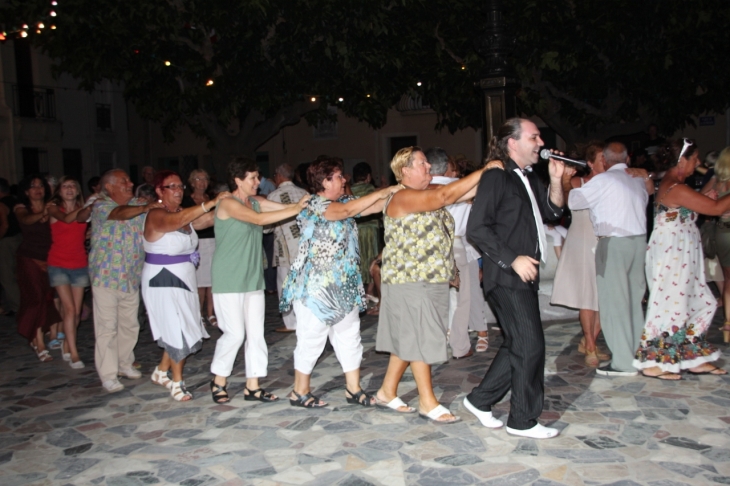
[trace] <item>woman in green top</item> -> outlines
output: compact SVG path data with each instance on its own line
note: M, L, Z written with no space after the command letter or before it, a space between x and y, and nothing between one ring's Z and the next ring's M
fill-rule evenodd
M216 376L211 382L212 399L217 403L228 403L227 378L231 373L236 356L246 336L245 355L247 381L243 399L267 402L279 399L259 386L259 378L267 376L268 353L263 331L265 310L262 247L263 226L274 223L296 216L309 200L307 195L296 204L283 205L255 195L260 182L257 164L245 158L238 158L228 165L228 183L233 197L222 201L215 210L215 232L216 246L212 266L212 290L214 303L218 316L218 325L223 334L218 340L210 371Z
M397 396L397 385L409 364L419 391L419 411L422 416L441 423L450 423L460 420L436 400L431 381L431 364L447 361L448 288L455 266L452 253L454 222L445 206L473 198L483 170L479 170L466 177L434 189L428 189L431 181L430 165L420 147L408 147L398 151L390 164L396 178L404 188L387 202L384 211L384 220L386 245L383 251L381 273L381 305L376 350L391 352L389 364L382 386L376 394L376 404L403 413L415 412Z

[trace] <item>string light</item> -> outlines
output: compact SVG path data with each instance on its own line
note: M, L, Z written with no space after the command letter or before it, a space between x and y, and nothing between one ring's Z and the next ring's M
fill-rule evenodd
M215 82L211 79L209 79L206 84L206 86L212 86L214 83Z
M39 29L43 29L45 27L43 23L38 23L38 27Z
M420 86L418 87L422 86L422 84L419 80L419 82L417 82L417 86Z
M169 61L165 61L164 64L169 67L171 64L171 62Z
M339 98L338 99L339 102L343 102L345 100L341 97Z
M466 68L465 64L464 66L463 64L461 67L462 70L465 70Z
M366 97L369 98L372 96L369 94L367 94Z
M7 34L6 32L2 32L1 34L0 32L0 41L5 41L7 38Z
M43 32L39 29L37 29L36 32L37 34L41 34Z
M52 17L56 17L57 15L55 11L51 10L50 12L50 16Z
M21 31L20 34L21 37L24 38L28 36L28 33L25 31Z
M28 24L23 24L22 29L27 29L29 28Z
M55 0L53 0L51 3L52 6L57 6L58 4L59 3Z
M309 101L314 102L316 101L316 97L311 97L311 100Z
M51 25L51 30L55 30L56 28L56 26L55 25Z

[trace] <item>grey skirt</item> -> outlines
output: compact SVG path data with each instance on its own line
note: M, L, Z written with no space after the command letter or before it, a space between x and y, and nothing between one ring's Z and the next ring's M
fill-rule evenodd
M376 345L376 350L393 354L405 361L420 361L429 364L441 363L448 360L447 341L449 302L449 283L408 283L406 284L383 284L381 290L381 300Z

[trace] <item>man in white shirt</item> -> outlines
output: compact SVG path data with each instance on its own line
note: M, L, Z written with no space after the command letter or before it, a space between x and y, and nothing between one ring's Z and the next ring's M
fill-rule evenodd
M279 299L281 296L283 283L289 271L291 264L297 256L300 235L298 226L294 217L274 225L274 239L273 265L277 268L276 283ZM293 170L287 163L276 167L274 181L278 187L267 196L268 200L285 204L296 203L308 193L304 190L298 187L292 182ZM285 326L276 328L275 332L294 332L296 328L296 318L294 312L291 310L282 315Z
M606 172L596 176L582 187L571 190L567 206L572 210L589 209L594 231L599 240L596 249L596 261L597 283L602 329L613 356L610 364L597 369L597 374L605 376L633 376L637 374L632 363L639 344L644 322L642 301L646 288L644 269L646 249L646 208L648 197L645 181L638 177L633 177L626 172L628 159L626 147L621 143L612 141L604 150Z
M484 314L484 300L480 286L478 261L480 254L466 240L466 227L472 204L464 202L451 205L446 207L454 219L455 225L455 231L453 243L453 253L460 281L456 299L450 299L450 326L449 341L454 359L468 358L473 355L468 330L470 328L478 332L477 352L485 352L488 347L487 326ZM431 183L441 185L448 184L458 179L444 176L448 169L448 155L441 147L435 147L424 152L431 167L430 172L433 176Z

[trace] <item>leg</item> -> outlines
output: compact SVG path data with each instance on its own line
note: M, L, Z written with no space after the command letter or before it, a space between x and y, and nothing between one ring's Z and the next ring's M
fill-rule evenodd
M206 292L206 288L198 287L197 292L198 290L198 294L201 312L201 317L205 318L206 316L203 311L205 302Z
M277 268L277 290L280 300L282 296L282 291L283 283L289 271L290 267L289 265L282 265L280 264ZM292 308L290 310L282 314L285 329L278 329L282 331L286 330L291 331L296 329L296 316Z
M274 401L279 398L262 390L259 384L259 378L267 376L268 358L268 350L264 335L265 299L263 290L244 293L243 316L246 339L244 344L247 382L243 395L247 396L253 394L257 398L263 399L263 401Z
M646 258L646 235L640 235L627 238L632 257L628 275L630 311L631 321L632 355L632 359L640 345L642 335L645 321L642 303L646 290L645 258ZM712 314L708 318L712 320Z
M611 367L617 371L630 372L635 372L632 363L637 347L634 342L634 333L631 325L632 309L628 278L634 251L625 251L627 238L613 237L599 239L596 249L596 263L598 296L604 335L612 355Z
M433 389L431 373L431 366L425 362L415 361L410 363L417 386L419 394L419 407L420 413L426 414L440 405L434 393ZM439 416L437 421L443 421L448 422L453 421L457 418L449 412Z
M208 317L213 316L215 316L215 311L212 292L212 288L210 287L206 287L205 290L205 299L207 307L207 313Z
M211 365L211 373L215 375L214 382L220 386L226 386L227 377L230 376L236 357L245 337L244 324L244 293L217 293L212 295L220 318L218 325L223 334L217 341L215 350Z
M305 396L310 393L310 378L314 367L325 346L329 331L328 327L317 318L301 301L297 300L293 303L294 311L297 316L297 343L294 353L295 381L293 393L289 400L296 400L296 396ZM324 402L319 401L318 406L325 406ZM315 403L313 398L305 403Z
M134 359L134 349L137 343L139 335L139 322L137 317L139 306L139 289L129 293L118 291L118 307L117 311L118 319L118 333L117 337L118 355L118 366L120 370L128 370L133 369Z
M117 311L118 301L116 291L101 287L92 286L94 327L95 335L95 365L102 383L116 379L118 370L117 321Z
M360 367L362 359L363 348L361 342L359 313L358 309L354 309L341 321L329 327L328 335L340 363L345 374L346 382L346 398L351 398L362 390L360 383ZM375 404L374 400L366 394L360 396L360 401L368 401L370 405Z
M60 299L62 308L63 326L64 332L66 336L63 346L64 353L70 353L72 362L79 362L78 352L76 348L76 328L78 315L76 305L74 293L70 284L65 284L54 287Z
M171 371L172 377L172 382L170 386L170 391L171 397L177 401L188 401L192 400L192 394L186 390L183 378L183 370L185 362L185 358L178 362L175 362L165 350L159 366L158 364L158 370L162 366L168 366Z
M449 341L452 351L453 358L461 358L470 356L472 353L468 330L470 322L471 304L472 295L471 295L469 267L467 261L466 250L460 238L456 238L453 245L454 259L459 272L460 281L453 318L449 335Z

